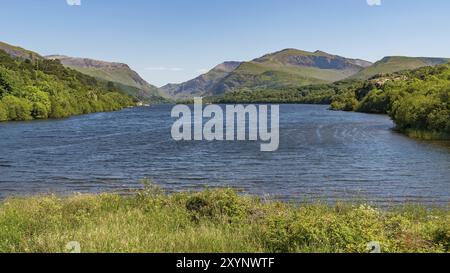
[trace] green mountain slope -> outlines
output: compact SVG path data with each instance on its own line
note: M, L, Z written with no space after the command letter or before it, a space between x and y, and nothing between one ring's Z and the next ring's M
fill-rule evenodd
M390 57L386 57L367 68L363 70L351 77L353 79L368 79L376 75L381 74L385 74L392 73L404 70L408 70L415 69L428 66L434 66L444 64L450 61L450 59L444 58L411 57L392 56Z
M230 71L227 71L216 78L213 84L209 84L201 87L192 85L192 81L180 85L189 87L188 91L178 89L177 97L189 97L193 94L201 96L219 96L229 92L238 91L248 91L270 89L290 88L314 84L320 84L329 83L344 79L355 74L371 65L371 63L366 61L355 59L350 59L326 53L321 51L311 52L303 51L295 49L286 49L281 51L269 54L251 61L242 63ZM167 93L168 87L163 88ZM167 94L174 95L170 91Z
M310 52L293 49L286 49L281 51L263 56L250 62L243 63L220 83L215 88L212 95L218 95L232 91L246 89L271 89L297 87L314 84L329 83L344 79L354 74L371 65L371 63L366 61L354 59L349 59L320 51Z
M148 101L149 100L161 99L162 95L158 88L146 82L138 73L131 69L128 65L120 63L101 61L84 58L76 58L58 55L53 55L45 57L48 59L59 59L63 65L67 67L78 71L84 74L89 75L98 79L116 84L116 87L128 94L140 100Z
M32 51L21 48L21 47L10 45L6 43L0 42L0 50L2 50L7 53L11 56L16 58L31 59L42 59L42 57L38 54Z
M92 77L64 67L58 60L50 60L39 58L31 60L18 57L13 57L6 51L0 49L0 121L10 121L55 118L63 118L75 115L118 110L134 104L130 97L116 90L112 90L109 85L103 83Z

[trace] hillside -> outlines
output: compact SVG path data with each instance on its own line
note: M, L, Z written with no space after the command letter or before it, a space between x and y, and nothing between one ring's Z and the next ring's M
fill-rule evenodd
M136 72L130 68L127 64L102 61L84 58L76 58L59 55L53 55L45 57L48 59L59 59L63 65L67 67L78 71L82 73L96 78L105 81L114 83L118 89L140 100L148 101L157 99L161 97L161 95L158 88L148 83Z
M0 121L13 121L54 118L63 118L71 116L96 112L113 111L134 105L130 97L112 89L106 84L99 82L94 78L71 69L67 69L57 60L48 60L39 58L33 60L13 57L6 51L0 49Z
M386 57L367 68L363 70L351 77L353 79L368 79L376 75L381 74L385 74L392 73L404 70L410 70L428 66L434 66L444 64L450 61L450 59L444 58L410 57L396 56L392 56L390 57Z
M195 85L196 81L190 81L180 86L189 86L188 92L181 89L177 89L176 97L188 97L192 95L191 90L197 90L194 95L211 96L217 96L233 91L289 88L315 84L322 84L329 83L344 79L355 74L371 65L371 63L366 61L355 59L349 59L339 56L329 54L321 51L311 52L303 51L295 49L286 49L281 51L269 54L251 61L242 63L234 69L215 78L215 83L200 87ZM169 90L168 94L172 94L167 86L164 90Z
M221 96L206 97L205 101L213 103L236 104L260 103L291 104L329 104L332 102L332 98L344 90L358 85L361 81L349 80L343 80L332 83L311 85L292 88L270 89L243 90L228 92Z
M217 84L227 76L238 67L242 63L238 62L225 62L218 65L208 72L194 79L181 84L169 84L160 88L160 89L171 97L175 98L180 99L188 98L196 96L201 96L209 92L213 89L216 84Z
M274 89L296 87L314 84L321 84L333 82L344 79L354 74L371 65L371 63L366 61L351 59L329 54L321 51L309 52L293 49L287 49L275 53L269 54L249 62L244 63L240 66L215 87L213 95L218 95L232 91L246 89Z
M31 59L42 59L42 57L38 54L32 51L24 49L20 47L7 44L0 41L0 50L2 50L7 53L11 56L16 58Z
M425 139L450 139L450 64L435 66L429 66L413 70L407 70L390 74L382 75L377 76L348 88L333 98L331 107L335 110L356 111L368 113L389 114L394 121L398 129L410 136Z

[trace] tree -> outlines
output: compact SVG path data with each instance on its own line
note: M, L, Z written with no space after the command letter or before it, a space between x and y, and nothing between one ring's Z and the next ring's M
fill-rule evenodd
M0 49L0 97L1 105L0 120L23 120L53 118L64 118L73 115L83 114L100 111L118 110L134 104L127 95L108 89L108 82L98 81L94 78L83 74L74 70L65 68L60 61L48 60L39 60L39 66L36 60L32 61L14 58ZM111 83L109 88L112 89Z
M10 95L6 95L8 96L3 97L2 102L5 107L5 109L7 114L8 120L18 121L23 120L31 120L32 118L31 114L32 108L32 106L30 102L25 99L18 98L14 96Z
M0 101L0 122L5 121L9 120L8 119L8 117L6 109L4 104Z
M32 114L33 118L38 119L47 119L51 110L51 102L48 93L39 90L37 87L33 86L27 86L25 89L26 99L32 103Z

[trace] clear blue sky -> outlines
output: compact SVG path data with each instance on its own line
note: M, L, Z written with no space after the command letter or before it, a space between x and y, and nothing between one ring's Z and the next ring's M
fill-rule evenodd
M171 82L181 82L189 79L225 60L250 60L266 53L288 48L295 48L313 51L318 49L335 54L374 61L388 55L433 56L450 57L450 0L381 0L381 5L369 6L366 0L110 0L81 0L81 6L69 6L66 1L80 1L76 0L2 0L0 22L0 40L36 51L42 54L61 54L127 63L151 83L159 86Z

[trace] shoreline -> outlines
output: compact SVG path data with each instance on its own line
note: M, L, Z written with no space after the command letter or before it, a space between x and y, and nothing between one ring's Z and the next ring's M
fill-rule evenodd
M104 113L119 112L128 109L141 108L145 108L157 105L170 105L187 104L191 105L192 103L185 101L179 101L172 103L162 103L135 105L127 106L119 110L107 111L95 112L77 115L72 115L68 117L60 118L35 119L29 120L11 120L1 121L0 119L0 124L23 122L54 121L63 120L75 117L83 116L93 114ZM425 131L423 130L408 129L404 130L394 127L391 129L410 138L419 140L428 141L441 141L446 142L450 141L450 135L445 133ZM291 105L309 105L330 106L330 104L316 103L309 103L277 102L234 102L224 103L220 102L219 105L252 104L268 104ZM389 116L388 114L378 113L363 112L353 111L346 111L334 109L330 108L327 110L335 112L345 112L365 114L372 115L376 115Z
M167 196L180 195L193 195L200 194L204 192L228 190L233 192L239 197L257 199L272 203L279 203L291 206L297 207L320 204L330 207L338 205L346 205L350 206L363 205L367 205L382 211L389 211L404 207L420 207L425 209L434 210L448 209L450 213L450 201L442 201L396 200L379 200L381 199L373 200L368 196L355 195L340 198L336 197L332 198L322 197L313 195L300 198L285 198L274 194L266 193L260 194L247 191L238 187L221 186L213 187L208 186L187 188L179 190L174 190L161 184L156 184L150 183L152 188L159 189L157 190ZM114 195L123 198L130 198L142 193L147 187L147 180L145 179L139 181L144 186L129 188L121 188L116 190L82 191L62 191L56 192L48 191L23 193L0 197L0 206L9 200L23 200L41 198L54 197L64 199L70 198L76 196L90 196L94 197L106 195Z
M368 253L368 243L379 242L384 253L450 253L450 207L430 209L425 207L404 205L385 211L365 204L336 204L332 206L319 203L294 205L283 202L269 201L254 196L238 195L236 191L228 189L205 190L201 192L165 194L159 187L149 185L144 189L128 196L112 194L56 196L52 195L8 199L0 202L0 253L64 253L66 244L70 242L79 242L82 252L119 253L169 253L174 252L196 253L200 252L227 253Z

